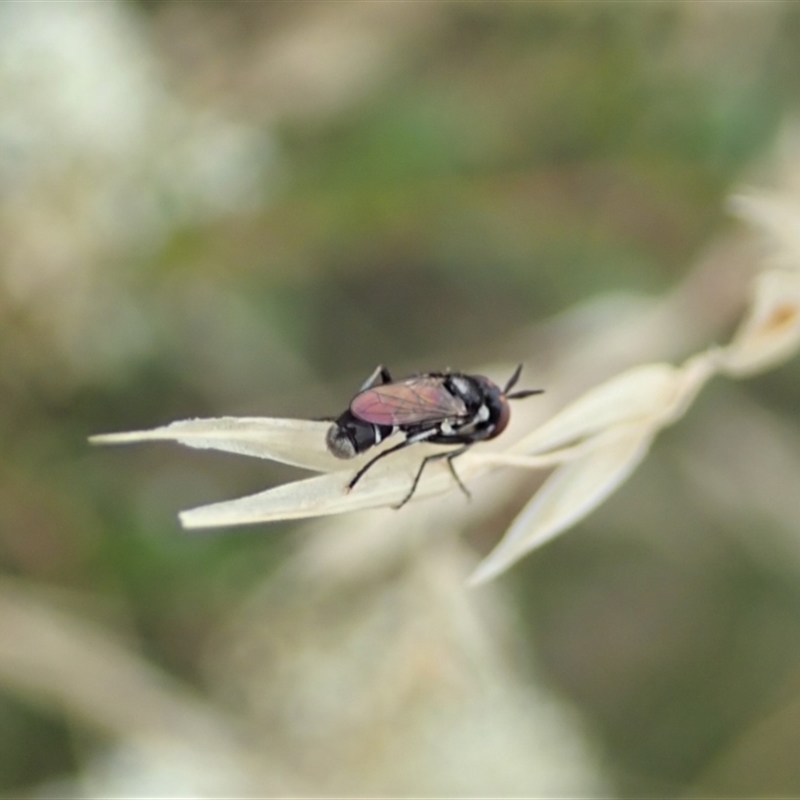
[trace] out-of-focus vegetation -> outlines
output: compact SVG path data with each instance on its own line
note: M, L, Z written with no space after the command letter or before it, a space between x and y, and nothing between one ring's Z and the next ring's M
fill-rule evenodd
M337 413L377 362L397 373L526 361L525 380L559 403L626 364L627 347L641 361L678 358L730 333L744 304L745 278L759 253L724 215L725 198L745 181L781 181L800 159L794 125L800 99L800 6L794 3L122 3L17 3L0 6L0 582L0 792L36 796L300 794L772 795L800 793L800 555L798 362L746 383L713 385L681 424L664 435L639 473L600 512L484 590L464 589L471 551L486 552L529 492L477 485L472 507L456 494L432 531L411 515L349 518L189 536L176 526L177 510L259 490L298 474L264 462L156 446L121 452L88 448L90 433L147 427L194 416L328 416ZM641 296L669 297L677 285L686 319L652 340L620 341L613 333Z

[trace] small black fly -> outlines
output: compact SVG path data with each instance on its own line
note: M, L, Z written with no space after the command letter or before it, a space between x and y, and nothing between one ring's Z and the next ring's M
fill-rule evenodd
M379 459L419 442L461 446L443 453L430 455L423 459L408 493L397 508L403 506L414 494L425 466L431 461L445 459L456 482L465 494L470 494L456 473L452 460L476 443L496 437L506 428L510 418L509 400L523 398L540 393L544 390L526 390L509 393L518 380L522 369L520 364L502 390L486 377L455 372L421 374L399 381L393 381L388 370L382 366L378 367L351 401L347 410L334 421L326 436L327 447L334 456L344 459L356 457L395 433L404 434L404 440L378 454L358 470L347 486L348 492Z

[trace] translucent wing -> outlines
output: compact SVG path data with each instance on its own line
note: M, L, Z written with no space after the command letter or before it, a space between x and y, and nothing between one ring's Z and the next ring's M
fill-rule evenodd
M453 418L462 418L469 415L464 401L448 392L440 377L421 376L399 382L380 385L359 393L350 403L350 411L359 419L377 425L405 425L432 422Z

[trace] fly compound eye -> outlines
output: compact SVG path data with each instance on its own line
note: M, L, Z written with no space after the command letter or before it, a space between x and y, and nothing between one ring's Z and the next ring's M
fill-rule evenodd
M498 416L491 434L488 438L493 438L499 435L504 431L508 424L510 419L510 406L505 397L501 396L498 400Z
M328 430L326 437L326 444L328 449L335 457L343 459L353 458L357 454L355 446L345 429L334 423Z

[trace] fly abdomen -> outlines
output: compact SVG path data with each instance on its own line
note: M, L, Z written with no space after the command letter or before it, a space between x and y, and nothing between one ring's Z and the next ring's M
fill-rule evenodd
M355 444L345 429L334 423L328 430L326 437L326 444L329 452L338 458L345 459L354 458L357 454Z
M357 418L348 410L341 415L331 426L326 435L326 444L329 451L338 458L347 459L352 458L378 444L393 432L392 426L378 425L366 422Z

